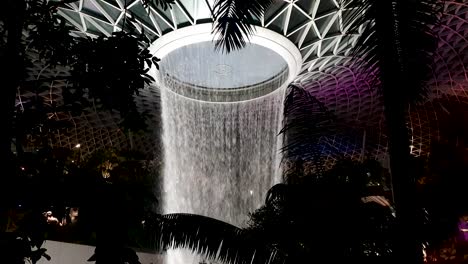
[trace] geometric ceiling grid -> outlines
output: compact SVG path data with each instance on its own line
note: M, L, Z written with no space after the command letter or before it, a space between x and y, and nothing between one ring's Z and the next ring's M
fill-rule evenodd
M329 65L338 63L340 59L345 59L358 35L344 35L343 21L349 13L348 9L340 7L339 1L329 0L313 1L309 0L301 1L286 0L284 1L275 1L256 24L262 27L270 29L289 38L301 51L304 62L302 66L302 74L325 68ZM177 0L171 9L164 10L159 7L144 7L141 0L117 0L113 1L107 0L80 0L66 5L68 8L60 8L58 12L72 25L76 28L72 35L79 36L90 36L109 35L116 31L120 31L124 21L139 33L144 32L153 41L165 34L183 27L199 24L213 22L211 11L214 0Z
M358 114L348 117L354 119L360 119L367 123L369 118L369 111L378 108L374 93L366 83L364 76L355 79L356 73L346 64L349 60L349 53L358 35L344 35L343 21L349 13L347 9L340 7L337 1L324 0L320 1L275 1L255 25L270 29L287 37L297 46L303 58L303 63L300 74L294 82L303 85L308 84L320 72L327 74L327 78L319 78L316 83L321 87L319 99L323 100L331 98L330 93L336 94L334 87L338 85L348 92L349 97L334 96L333 106L338 106L347 113L352 113L358 109ZM67 4L67 8L60 8L59 13L76 29L72 34L76 36L95 36L104 35L109 36L112 32L121 30L124 22L139 33L143 32L153 41L165 34L183 27L205 23L210 23L214 20L210 11L215 1L197 0L180 0L175 2L171 9L164 10L159 7L149 7L145 8L140 0L117 1L103 0L82 0ZM355 99L360 101L357 109L345 109L340 106L352 106ZM334 77L338 68L347 75L341 75L338 79Z
M324 139L324 146L340 149L352 156L358 156L364 153L380 156L386 152L386 141L381 102L375 88L369 82L370 78L366 70L357 67L355 59L350 57L350 53L359 35L346 35L344 22L350 11L342 8L336 0L276 0L256 24L284 35L298 47L303 59L301 72L294 82L306 88L335 113L339 120L354 128L360 135L358 140L337 136L331 136ZM468 99L468 5L465 0L445 1L440 27L436 28L440 40L432 67L432 75L429 82L431 94L428 102L411 108L408 123L412 136L412 152L416 155L425 155L432 140L440 138L439 117L447 114L446 95L464 105ZM214 0L176 0L172 9L164 10L150 7L144 8L140 0L79 0L68 4L66 8L60 8L58 12L75 28L71 35L78 36L91 36L108 35L121 29L124 22L138 32L143 32L153 41L167 33L187 26L212 22L211 8ZM86 151L91 152L100 146L119 145L130 144L128 139L117 126L118 119L111 114L90 109L87 113L75 118L68 113L59 113L53 118L61 118L73 120L77 127L68 132L70 136L61 134L57 144L73 146L77 140L82 145L90 145ZM158 109L158 92L151 88L142 90L142 95L138 97L138 104L140 108L151 113L151 122L160 122L155 109ZM42 94L48 101L60 101L62 88L68 83L64 80L45 84L51 88ZM44 69L43 65L38 64L29 69L31 78L38 76L66 75L66 71ZM27 93L19 92L17 102L27 101ZM157 147L153 144L130 142L134 144L140 144L148 149Z
M453 108L454 105L467 107L468 93L468 3L464 0L458 0L456 1L446 1L444 7L440 25L435 30L439 37L438 46L434 55L434 62L432 65L432 75L428 83L431 93L428 101L411 109L408 120L412 135L412 150L415 155L427 155L432 141L446 140L447 138L445 131L449 127L456 127L458 123L466 123L467 119L462 119L464 116L458 112L462 111L466 111L462 108ZM443 123L446 120L451 120L450 125Z

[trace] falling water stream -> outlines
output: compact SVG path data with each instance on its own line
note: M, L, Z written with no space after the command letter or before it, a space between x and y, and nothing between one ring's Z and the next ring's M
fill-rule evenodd
M160 66L160 78L162 110L164 158L163 184L164 196L163 213L193 213L212 217L239 226L245 226L249 214L262 205L267 191L271 186L280 181L279 164L280 159L278 131L281 125L287 72L283 79L286 63L274 54L265 54L256 73L252 69L245 72L244 66L253 61L244 61L253 56L249 52L258 52L258 48L251 50L247 49L243 54L218 55L213 57L212 47L208 50L198 46L175 52L162 59ZM198 263L199 259L189 256L181 251L173 251L168 254L167 262L173 264ZM231 95L223 95L228 89L240 87L261 87L260 97L254 98L260 92L247 89L237 91ZM271 67L267 65L267 60L276 64ZM279 76L281 78L271 78L268 74ZM191 88L190 95L183 93ZM242 57L239 62L235 62L236 57ZM269 72L262 71L266 67Z

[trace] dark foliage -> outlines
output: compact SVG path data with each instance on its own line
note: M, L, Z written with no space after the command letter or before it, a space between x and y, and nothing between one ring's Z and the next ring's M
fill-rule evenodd
M146 221L147 229L153 231L157 236L156 240L159 251L163 251L172 248L185 248L214 261L219 261L223 263L268 263L283 263L284 256L255 237L239 228L224 222L211 218L199 215L185 214L168 214L150 218Z
M143 34L135 36L133 32L119 32L110 37L101 37L96 39L86 38L75 38L70 35L72 28L66 24L65 19L57 13L58 8L73 1L69 0L62 1L30 0L25 0L23 9L25 13L22 22L22 31L27 32L26 37L20 38L15 46L19 56L15 61L18 65L16 68L17 78L22 91L31 91L36 94L30 101L15 109L11 137L15 138L18 154L27 135L39 140L39 146L47 143L54 130L67 127L71 124L56 119L53 114L63 112L78 116L85 110L95 105L100 106L107 110L120 112L122 117L121 128L137 131L146 129L146 123L147 113L138 111L133 99L144 85L154 80L147 73L149 68L154 64L158 67L157 63L158 59L153 57L148 50L149 41ZM43 70L47 71L57 66L70 67L72 76L41 79L39 74L35 80L31 80L31 76L26 76L26 67L37 62L35 58L36 53L44 66ZM62 89L65 105L58 105L54 102L44 102L40 95L45 89L49 89L50 81L68 79L73 87ZM7 23L6 18L7 13L2 12L0 18L5 23L0 30L5 31ZM2 37L1 51L4 52L7 44Z
M359 28L364 24L364 30L356 45L354 56L361 58L361 62L365 64L370 73L377 71L376 75L380 77L381 84L381 94L385 96L390 95L395 100L399 99L408 102L417 102L424 99L428 91L427 82L433 60L433 53L437 45L438 38L432 27L437 24L442 6L438 0L409 1L399 0L342 0L342 6L355 8L346 17L344 23L349 25L348 32L358 32ZM390 78L406 82L399 87L385 87Z
M15 115L13 121L13 128L17 155L21 155L23 151L23 146L29 145L39 148L44 148L48 146L50 140L54 140L54 132L72 125L69 120L58 120L54 118L54 113L65 110L64 106L58 106L54 103L46 103L43 98L36 93L36 95L31 97L27 101L23 101L21 105L16 108Z
M359 228L359 232L358 236L359 242L355 244L355 248L354 251L359 255L361 259L365 260L364 263L394 263L395 233L395 219L388 207L384 207L374 203L362 204L359 211L360 217L358 228Z
M18 171L16 176L22 189L18 191L20 195L18 203L28 208L34 208L38 210L44 210L47 208L58 208L73 205L77 205L78 201L83 199L86 195L80 191L87 191L86 185L90 183L85 175L81 174L77 164L79 160L79 152L62 148L48 148L46 147L34 152L24 152L18 159ZM81 178L81 183L76 180Z
M289 85L288 92L285 101L283 127L279 133L284 135L282 151L284 154L283 159L295 161L312 161L316 171L319 173L323 171L322 162L322 150L319 143L322 137L336 133L336 128L335 119L332 113L322 103L306 90L300 87L293 85Z
M108 246L104 247L96 247L95 252L88 260L88 262L94 262L97 264L141 264L138 257L136 253L133 249L124 247L116 247Z
M14 171L13 162L14 158L11 151L12 130L13 118L15 107L15 99L18 85L21 79L24 75L24 64L23 51L21 44L25 3L23 0L16 1L5 1L5 7L0 12L0 28L2 28L2 46L0 46L0 70L3 74L2 93L0 105L0 119L3 125L2 137L0 139L0 151L2 159L3 176L3 182L0 187L0 216L4 211L4 205L11 206L13 202L11 198L14 194L14 189L10 187L14 180L12 176Z
M96 233L96 244L95 253L87 260L99 264L139 264L138 256L136 255L135 251L127 247L128 239L127 232L129 219L125 204L125 199L122 195L121 191L110 182L99 181L94 195L94 201L95 219L102 220L94 222ZM113 217L114 214L118 214L121 210L122 214L117 217Z
M14 230L9 230L12 232L4 232L0 233L0 255L2 258L2 262L12 264L21 264L32 263L34 264L42 258L49 260L52 258L44 252L48 251L41 247L44 241L45 237L46 224L45 219L39 212L34 212L30 211L28 212L24 212L25 216L21 219L20 218L19 228Z
M86 172L96 178L96 184L88 204L85 208L88 212L88 219L96 232L96 247L95 254L89 260L98 263L125 263L138 264L138 258L131 246L149 248L153 246L146 241L147 237L134 237L142 228L141 224L145 216L152 211L157 203L154 193L154 185L152 176L146 163L138 159L144 156L140 153L129 151L120 151L104 150L95 153L84 165ZM99 219L97 222L91 219Z
M357 43L354 55L361 58L368 71L376 73L378 80L374 84L378 87L383 103L387 129L393 192L397 210L398 238L396 253L400 261L406 261L412 263L422 263L421 234L419 228L422 222L420 211L417 207L415 196L416 187L415 178L409 170L410 162L409 133L406 122L407 113L409 104L421 101L426 98L427 90L427 80L438 38L433 32L433 28L438 22L440 7L437 0L408 1L404 0L342 0L341 4L345 7L355 8L348 13L345 22L349 24L348 32L357 32L363 24L364 29Z
M378 170L373 167L365 167L373 162L360 163L349 160L344 160L338 163L321 178L311 176L301 177L301 181L296 184L279 184L272 187L268 192L264 206L252 213L249 226L242 229L221 221L198 215L185 214L153 215L144 222L148 233L156 234L155 242L160 252L172 248L186 248L210 260L225 263L300 263L313 261L331 263L340 263L358 261L366 263L390 263L393 257L393 225L394 219L388 207L383 208L379 205L370 205L361 203L361 197L368 194L367 186L374 180L368 175Z
M42 1L27 1L25 23L28 36L24 45L28 47L28 52L35 52L39 54L40 60L44 62L46 67L53 67L60 65L71 68L71 76L65 77L71 81L73 88L63 89L63 95L65 102L64 111L70 111L75 115L80 115L82 110L93 105L102 106L105 110L118 111L121 115L123 120L121 125L124 129L139 130L146 130L146 113L139 112L135 104L134 97L139 95L139 90L154 80L148 73L149 69L153 64L158 67L157 63L158 59L152 56L148 50L149 40L143 33L138 35L125 29L125 20L123 25L124 31L115 33L111 36L107 37L102 36L97 38L75 38L70 35L71 27L67 25L63 17L57 14L57 8L71 1ZM49 82L54 80L38 80L23 83L22 88L35 89L41 87L42 82ZM161 1L162 3L173 3L170 1Z
M458 227L459 218L468 214L468 208L465 197L468 180L465 175L468 173L468 167L466 164L468 153L464 147L453 145L449 143L433 143L431 147L431 154L426 163L426 167L419 165L422 171L419 175L418 202L424 210L426 220L423 235L424 239L428 242L431 247L435 247L441 244L445 240L459 232Z
M120 201L119 210L129 216L129 225L139 225L147 212L152 211L153 207L157 206L157 200L154 193L155 184L154 176L150 172L151 168L144 159L144 155L136 151L117 151L109 149L95 152L81 167L86 173L98 180L98 187L113 189L112 193L120 198L115 201ZM95 199L101 199L98 188Z
M460 100L460 97L453 95L445 95L441 97L433 100L429 104L434 105L437 112L437 122L432 122L432 127L430 128L439 130L440 138L439 142L446 142L450 145L455 146L468 146L468 122L460 122L460 120L468 120L468 111L466 108L467 103L466 100ZM428 103L427 107L431 107Z
M213 15L215 22L213 32L219 37L215 45L216 49L229 52L242 48L246 45L246 38L253 34L255 30L253 26L254 20L259 20L266 10L271 4L273 0L259 0L255 1L243 0L216 0L214 4Z
M47 239L82 244L94 245L98 247L97 253L100 257L101 262L106 260L106 256L113 260L117 257L124 259L129 258L128 251L124 248L135 247L148 249L153 247L143 232L141 222L148 211L152 211L157 203L153 192L154 188L153 175L149 174L149 169L145 162L141 161L143 154L127 151L115 152L111 151L95 153L87 162L80 162L79 149L44 149L34 153L26 152L18 163L18 174L16 178L22 187L18 196L17 203L23 208L32 208L41 212L49 211L56 220L48 224L45 231ZM78 220L71 221L69 217L69 207L79 208ZM109 172L108 178L103 178L103 172ZM110 170L106 165L106 160L112 165ZM19 210L13 210L14 215L20 214ZM110 257L109 252L115 256ZM19 223L20 228L24 225ZM119 255L114 252L123 253Z
M265 205L253 213L248 231L287 256L287 263L310 261L333 263L340 263L356 261L370 261L373 256L377 264L392 259L392 226L393 218L388 208L383 208L379 205L369 205L361 203L361 197L367 193L367 185L369 181L367 174L371 169L364 164L347 160L342 160L320 178L313 175L302 177L302 181L295 184L279 184L272 187L268 193Z
M58 15L57 10L59 6L71 1L58 1L60 2L41 0L28 0L27 2L25 21L27 28L28 35L26 39L28 49L33 50L39 54L39 58L46 61L49 66L53 67L57 65L67 66L70 62L73 48L76 43L76 41L70 34L72 27L66 24L66 20L62 16Z
M158 6L162 8L163 10L167 10L167 9L172 7L172 6L175 2L175 0L142 0L143 6L146 7L150 6L154 7Z
M70 36L70 27L66 25L63 18L57 14L57 9L60 5L74 1L45 1L27 0L23 1L9 1L6 10L16 15L12 16L2 10L1 15L2 31L8 27L8 39L2 38L0 50L3 61L9 61L5 64L12 69L6 84L6 91L9 95L1 104L13 111L2 111L9 118L3 122L11 125L16 92L18 85L36 93L31 100L22 105L23 109L17 109L15 124L16 141L19 145L26 135L34 134L40 138L44 152L40 156L41 161L27 169L23 167L20 177L14 180L22 190L32 190L24 193L29 197L21 197L30 207L40 211L44 204L48 205L58 203L56 193L67 194L65 203L78 203L83 201L68 192L66 184L56 183L63 181L68 183L77 179L70 175L70 168L62 164L52 154L52 150L47 146L48 134L64 124L50 119L49 114L62 111L70 111L77 115L92 102L111 110L118 110L123 117L126 128L136 130L145 128L144 115L138 113L133 98L143 86L153 80L147 73L148 68L158 61L147 51L148 41L143 35L137 36L123 32L117 33L110 37L103 37L96 39L76 39ZM40 95L44 82L50 82L54 79L25 82L25 62L28 53L37 53L47 67L67 66L72 68L72 75L69 79L74 83L73 89L63 89L66 106L60 107L44 102ZM43 233L38 233L43 227L44 220L40 214L41 219L37 218L27 223L21 223L17 233L8 234L4 247L2 238L2 259L8 263L23 263L25 257L34 263L42 256L48 257L40 247L45 237ZM105 247L99 247L96 257L100 263L115 263L117 254L108 255ZM136 253L127 250L121 250L122 261L137 263ZM8 138L2 150L10 152L11 131L7 131ZM26 157L21 155L19 162L23 165ZM121 244L117 244L113 249L124 249ZM22 185L24 179L29 180L27 185ZM5 184L10 189L17 189L9 184ZM5 195L10 201L14 195ZM109 235L106 239L110 241L114 237ZM27 32L27 37L23 37L22 32ZM0 214L4 214L3 205Z
M88 38L82 40L80 44L76 48L77 59L71 66L74 79L74 85L73 90L66 91L64 98L74 103L79 103L83 96L90 99L94 99L97 104L102 106L106 109L119 111L123 119L133 118L137 115L138 111L135 103L134 96L139 94L139 90L154 80L148 73L149 69L152 65L157 63L157 59L150 54L147 45L150 41L143 35L138 37L122 32L117 32L109 37L100 37L96 39ZM137 130L146 128L145 122L138 124L133 129Z

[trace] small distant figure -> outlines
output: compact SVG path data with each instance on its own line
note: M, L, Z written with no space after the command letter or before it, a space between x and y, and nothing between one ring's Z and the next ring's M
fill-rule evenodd
M43 212L43 216L45 217L48 224L60 226L64 226L72 224L76 224L78 222L79 212L79 208L75 207L67 207L66 210L66 215L60 220L56 217L54 216L52 211L48 210L50 211Z
M50 224L62 226L62 223L54 216L53 215L52 211L47 211L43 213L44 217L45 217L48 224Z
M464 216L460 217L458 225L459 233L459 240L464 242L468 242L468 216Z
M71 225L72 224L74 224L78 222L79 212L79 208L75 207L71 207L69 210L69 216Z
M458 227L458 236L456 240L455 253L456 251L456 257L460 262L460 264L462 260L465 264L468 259L468 216L466 215L459 218Z

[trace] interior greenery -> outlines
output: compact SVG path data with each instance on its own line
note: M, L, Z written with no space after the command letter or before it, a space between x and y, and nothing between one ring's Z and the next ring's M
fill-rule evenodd
M158 248L163 251L172 248L186 248L210 261L228 263L265 263L266 258L270 263L295 263L306 259L320 261L367 261L374 260L380 263L389 263L394 260L392 252L393 246L394 219L389 208L365 203L360 198L367 195L375 195L390 196L382 186L375 188L374 173L380 174L384 169L371 160L362 163L344 159L322 175L304 175L304 168L297 168L297 175L291 176L300 179L292 184L279 184L272 187L269 191L263 206L251 214L249 225L243 228L230 225L204 216L185 214L174 214L152 217L152 233L157 234ZM354 228L345 228L350 225Z
M22 186L22 190L16 196L17 206L9 210L8 219L2 241L11 246L1 249L19 258L23 256L32 259L37 257L38 252L46 252L39 247L45 239L69 242L97 246L96 256L90 258L98 262L104 262L122 257L122 262L111 263L123 263L134 255L134 248L151 249L151 238L145 233L142 223L146 216L156 211L158 202L154 192L157 177L154 173L158 171L153 162L146 161L144 155L135 151L125 151L110 149L99 151L83 161L78 149L43 149L34 153L25 153L18 162L17 184ZM15 234L22 241L12 244ZM24 251L24 246L30 246L34 251ZM76 212L74 220L70 219L71 211ZM120 249L122 255L116 254L116 248ZM17 251L10 251L12 246ZM34 236L31 240L25 238Z

